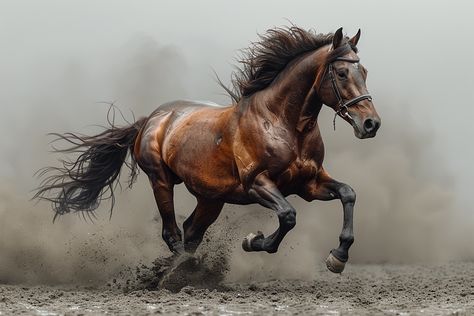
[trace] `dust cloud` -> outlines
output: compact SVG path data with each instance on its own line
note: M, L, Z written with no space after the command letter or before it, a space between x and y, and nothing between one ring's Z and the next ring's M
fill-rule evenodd
M148 115L160 103L179 98L192 98L187 87L202 79L190 73L185 60L178 48L163 46L148 37L136 37L124 46L119 54L109 57L105 65L87 64L74 60L46 63L32 71L36 73L22 89L12 91L6 97L12 107L18 102L32 105L29 111L11 113L11 119L2 126L2 133L12 130L18 131L14 138L3 137L4 151L2 155L0 193L0 283L98 283L110 280L124 270L142 264L149 264L157 257L168 256L169 252L160 237L161 225L146 177L142 174L132 190L117 191L117 203L110 221L106 203L99 210L99 219L91 224L74 215L63 216L53 225L52 212L47 204L28 201L38 183L32 173L45 165L56 165L58 156L48 154L47 132L79 131L90 135L100 129L93 124L104 125L107 107L97 101L115 102L131 120L130 109L138 116ZM450 179L443 161L444 157L430 142L430 128L403 114L402 108L391 104L388 97L378 96L376 106L383 120L382 127L376 139L363 141L355 139L350 128L338 120L336 133L332 131L332 113L326 108L319 119L327 150L325 168L337 179L351 185L358 194L355 217L355 243L351 251L351 263L426 262L474 258L463 222L452 186L455 179ZM297 225L284 241L277 254L245 253L240 247L241 239L250 232L261 230L268 235L276 228L277 221L272 212L259 206L226 206L221 216L208 233L200 252L230 253L228 279L234 281L276 278L313 278L318 266L332 248L336 247L342 222L342 213L339 201L308 203L296 197L288 197L298 211ZM177 190L176 203L180 224L194 207L195 199L181 186ZM209 76L209 86L199 94L215 100L215 84Z
M141 264L148 264L161 254L167 254L167 248L160 242L161 230L156 218L156 207L146 177L139 178L133 191L125 190L117 195L117 206L110 221L106 203L102 206L95 223L85 222L79 215L63 216L53 225L50 204L43 202L37 203L29 200L40 181L34 177L35 170L47 165L58 165L57 159L65 157L51 154L50 138L45 135L49 132L77 131L93 134L102 129L98 125L105 125L108 106L101 102L117 102L127 120L133 120L132 111L138 115L146 115L159 104L171 98L178 98L171 91L185 95L185 90L179 77L187 67L177 48L160 45L152 39L138 36L124 45L120 54L101 66L84 64L73 58L62 63L56 62L44 65L32 71L31 84L5 94L11 101L26 104L29 111L14 110L11 118L2 125L3 136L10 130L16 130L15 138L4 138L4 153L2 157L0 192L0 283L94 283L108 280L125 269Z

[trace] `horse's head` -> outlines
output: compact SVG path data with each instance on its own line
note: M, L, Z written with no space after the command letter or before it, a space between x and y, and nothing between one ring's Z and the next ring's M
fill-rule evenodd
M367 70L359 62L356 46L360 37L360 30L350 39L343 36L342 28L339 28L334 35L331 47L327 54L325 64L319 71L319 97L323 103L334 109L334 111L353 127L355 136L359 138L367 138L374 137L381 124L381 120L374 107L366 86Z

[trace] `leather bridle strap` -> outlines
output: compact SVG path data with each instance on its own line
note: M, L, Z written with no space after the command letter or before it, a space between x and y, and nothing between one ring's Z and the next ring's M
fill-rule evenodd
M368 99L370 102L372 99L372 98L370 94L364 94L352 99L341 105L342 108L346 108L351 106L363 100Z
M356 104L361 101L366 100L372 101L372 98L370 94L364 94L356 97L345 102L342 97L337 84L335 72L334 68L332 64L337 61L343 61L353 63L358 63L360 59L353 59L341 57L338 57L329 63L327 70L330 77L332 88L338 102L335 111L335 115L333 121L334 131L335 129L335 122L337 115L343 117L348 115L348 107L352 106ZM344 109L346 111L344 116L341 114Z

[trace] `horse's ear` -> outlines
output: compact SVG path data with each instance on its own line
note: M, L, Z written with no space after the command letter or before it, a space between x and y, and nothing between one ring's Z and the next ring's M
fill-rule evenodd
M361 30L359 29L356 35L349 40L349 42L352 47L356 47L358 42L360 38L361 32Z
M343 38L343 34L342 32L343 28L341 27L334 33L332 45L332 49L335 49L340 46L341 43Z

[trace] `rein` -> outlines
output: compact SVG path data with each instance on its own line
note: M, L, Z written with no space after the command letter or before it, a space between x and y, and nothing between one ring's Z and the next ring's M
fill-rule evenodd
M337 61L343 61L351 63L357 63L361 60L357 59L353 59L341 57L338 57L329 63L328 67L325 69L325 73L328 72L331 82L332 88L336 97L338 101L333 121L333 126L335 131L335 124L337 115L343 117L347 116L352 119L352 118L348 112L348 107L352 106L363 100L367 100L372 101L372 98L370 94L364 94L356 97L345 102L342 97L337 84L333 63ZM344 116L342 113L343 109L345 111Z

